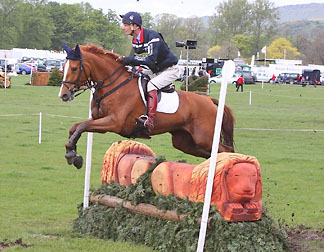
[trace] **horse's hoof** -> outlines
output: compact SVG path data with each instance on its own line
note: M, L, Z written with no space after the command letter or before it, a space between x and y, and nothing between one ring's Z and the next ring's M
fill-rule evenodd
M67 163L70 165L73 164L74 160L75 162L76 156L76 152L73 150L74 151L70 151L65 154L65 158L67 159Z
M83 165L83 160L82 156L76 156L75 160L73 161L73 165L78 169L80 169Z

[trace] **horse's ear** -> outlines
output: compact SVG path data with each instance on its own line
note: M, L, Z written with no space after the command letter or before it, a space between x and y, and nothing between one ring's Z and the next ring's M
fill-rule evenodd
M75 48L75 56L80 59L81 59L81 51L79 45L77 44Z
M71 49L63 42L62 42L63 46L63 48L66 52L68 55L71 51Z

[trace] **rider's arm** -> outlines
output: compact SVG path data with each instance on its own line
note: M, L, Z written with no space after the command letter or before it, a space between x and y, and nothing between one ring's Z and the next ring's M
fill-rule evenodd
M157 60L159 48L160 47L161 39L159 38L152 38L148 43L148 55L145 57L133 56L123 57L122 63L129 65L136 65L134 66L141 65L147 65L150 69L154 69Z

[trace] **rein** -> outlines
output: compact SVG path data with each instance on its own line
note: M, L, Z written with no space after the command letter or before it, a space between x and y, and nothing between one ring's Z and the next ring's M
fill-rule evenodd
M113 80L109 83L105 85L104 84L105 81L112 77L120 70L125 66L122 63L115 71L108 76L102 80L96 82L92 87L96 89L94 90L97 91L103 88L108 87L115 83L120 77L122 75L123 71L120 71L120 74ZM94 95L93 94L93 99L94 99L98 107L99 110L100 106L100 102L105 98L114 92L118 89L126 84L131 80L133 79L133 75L132 75L128 72L129 73L129 77L125 80L119 84L115 87L110 90L103 95L99 97L99 98Z

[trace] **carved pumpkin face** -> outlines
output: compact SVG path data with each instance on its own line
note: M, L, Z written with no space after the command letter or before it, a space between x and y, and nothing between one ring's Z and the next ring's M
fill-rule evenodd
M257 179L258 179L257 175L257 171L256 167L252 164L248 163L236 163L233 167L229 169L226 178L226 182L228 190L229 199L233 202L245 202L250 201L255 198Z

